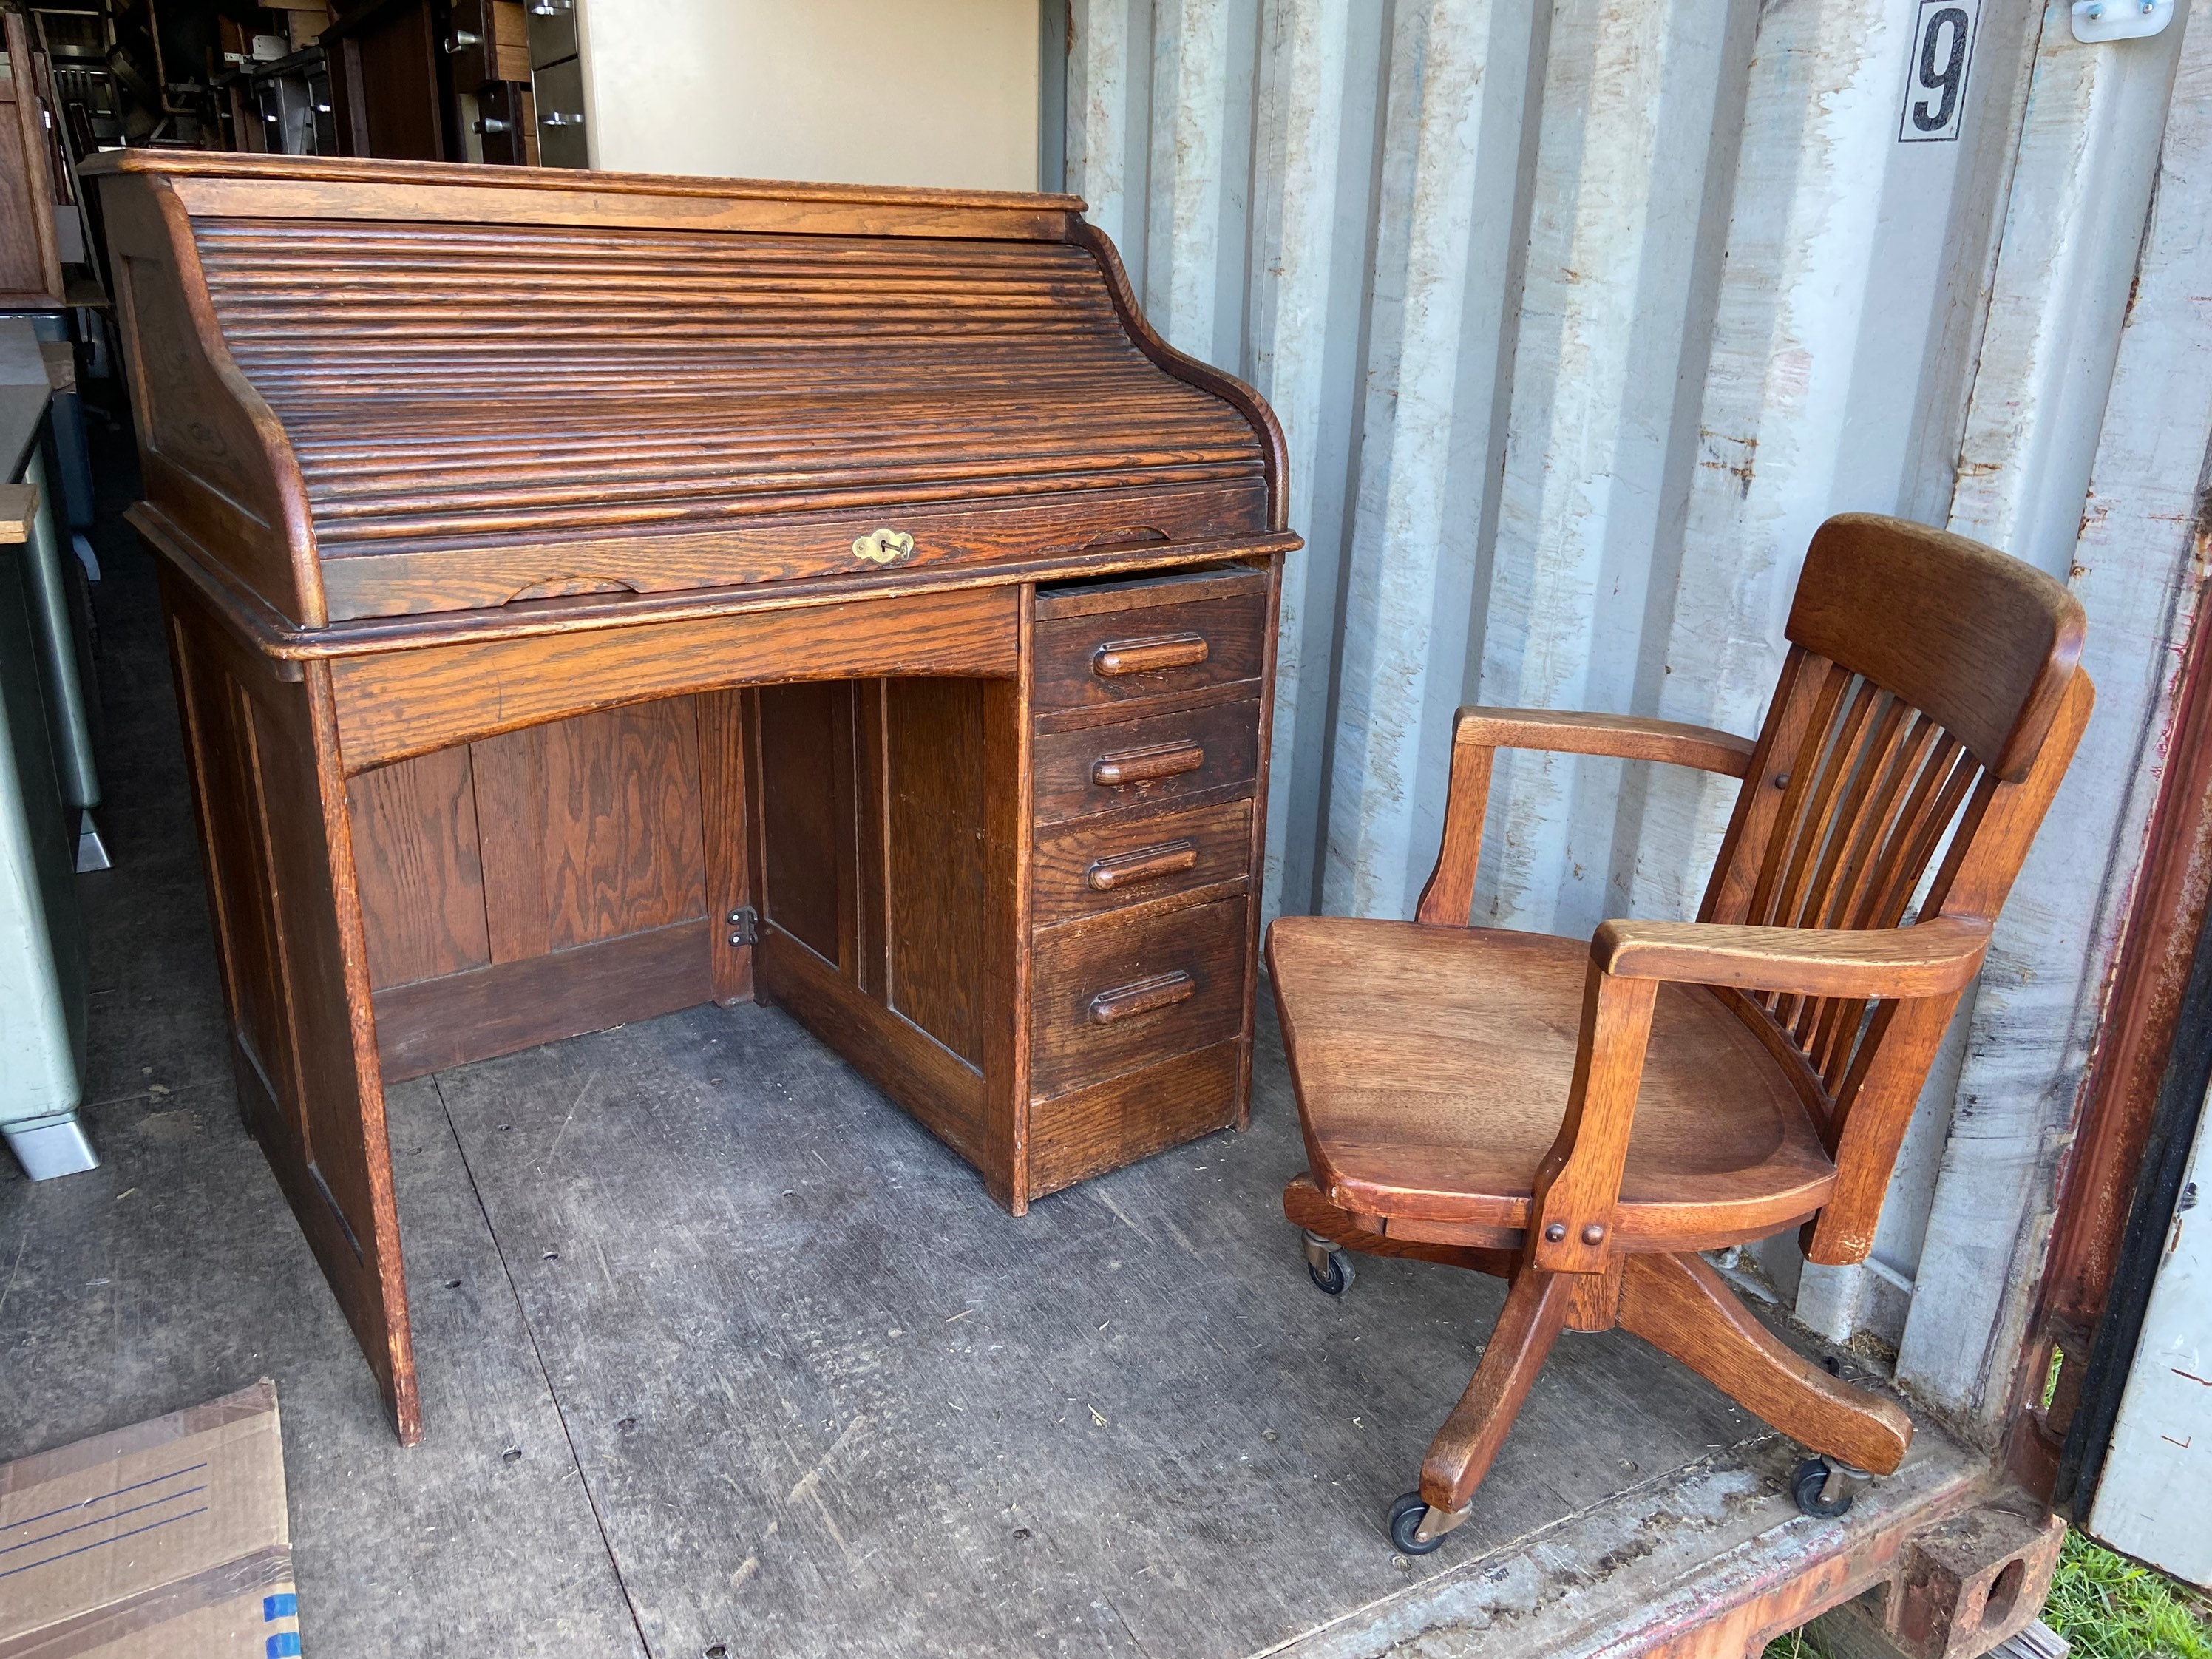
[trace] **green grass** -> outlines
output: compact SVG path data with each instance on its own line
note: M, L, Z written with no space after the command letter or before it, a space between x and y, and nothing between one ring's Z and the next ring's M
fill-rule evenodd
M2042 1619L2070 1643L2073 1659L2212 1659L2212 1628L2205 1603L2186 1589L2098 1545L2079 1533L2069 1533ZM1764 1659L1823 1659L1819 1651L1800 1633L1790 1633L1768 1644Z
M2160 1575L2110 1552L2078 1533L2069 1533L2042 1619L2071 1644L2074 1659L2212 1659L2212 1627L2206 1625L2204 1603Z

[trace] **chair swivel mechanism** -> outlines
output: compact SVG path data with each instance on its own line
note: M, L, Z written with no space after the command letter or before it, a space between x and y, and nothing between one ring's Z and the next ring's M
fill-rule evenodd
M1288 916L1273 925L1267 953L1310 1164L1284 1193L1317 1285L1340 1293L1357 1251L1468 1267L1510 1281L1491 1341L1387 1528L1399 1550L1424 1554L1460 1523L1559 1333L1625 1328L1708 1379L1748 1411L1809 1449L1792 1490L1808 1513L1839 1515L1864 1480L1897 1469L1913 1431L1904 1411L1810 1363L1752 1317L1702 1254L1797 1228L1808 1261L1852 1264L1868 1255L1901 1138L1954 1006L1981 967L1994 922L2074 751L2092 705L2078 601L2039 570L1962 538L1884 517L1842 515L1813 538L1785 630L1790 647L1757 740L1659 720L1469 707L1456 717L1442 850L1412 922ZM1493 753L1500 747L1672 763L1742 781L1697 921L1608 921L1588 940L1469 927Z

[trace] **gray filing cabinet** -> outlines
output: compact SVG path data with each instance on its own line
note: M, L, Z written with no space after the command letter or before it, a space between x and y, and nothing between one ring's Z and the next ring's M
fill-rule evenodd
M34 1180L91 1169L97 1163L76 1114L82 1099L86 1037L87 957L76 891L77 812L64 804L64 758L89 760L89 756L58 756L57 735L64 714L49 684L53 659L69 658L70 689L77 688L64 603L61 637L50 640L65 551L37 441L48 406L43 368L39 379L0 374L0 479L28 480L37 497L26 538L0 538L0 1133ZM14 340L0 337L0 360L12 359ZM24 325L0 323L9 337Z

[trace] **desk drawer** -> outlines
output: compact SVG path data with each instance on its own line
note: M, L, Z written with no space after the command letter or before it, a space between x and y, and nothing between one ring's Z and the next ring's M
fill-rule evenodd
M1098 826L1081 823L1038 838L1033 866L1033 923L1041 927L1248 877L1251 860L1251 802L1237 801Z
M1256 586L1251 592L1179 605L1166 605L1039 622L1035 629L1036 703L1041 708L1097 707L1139 698L1194 692L1259 678L1265 665L1266 588Z
M1241 896L1203 904L1039 934L1032 957L1031 1097L1041 1099L1239 1035L1242 1029L1249 899Z
M1139 805L1170 803L1190 796L1243 785L1249 791L1257 775L1259 704L1257 698L1243 699L1041 736L1035 741L1033 801L1036 821L1048 823Z

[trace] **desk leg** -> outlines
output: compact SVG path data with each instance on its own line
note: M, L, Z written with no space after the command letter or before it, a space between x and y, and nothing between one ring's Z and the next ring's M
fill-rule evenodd
M351 836L327 670L319 663L295 669L249 652L165 572L169 634L242 1107L383 1392L402 1443L416 1443L422 1432Z

